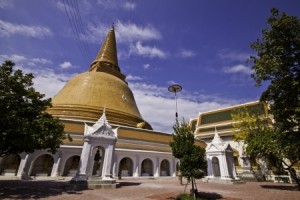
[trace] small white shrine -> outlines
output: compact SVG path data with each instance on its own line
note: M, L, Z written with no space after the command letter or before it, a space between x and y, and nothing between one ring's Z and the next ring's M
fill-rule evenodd
M82 187L93 188L116 187L116 180L112 178L113 160L114 156L115 144L117 140L116 133L112 129L106 118L105 110L102 115L98 121L92 126L85 124L84 137L84 143L80 159L79 169L75 177L71 181L72 184L76 184Z
M234 163L233 150L230 145L229 143L224 142L218 134L216 128L215 130L215 135L212 141L206 148L207 163L208 165L207 172L207 176L204 180L208 182L213 182L230 183L241 180L237 177L237 175Z

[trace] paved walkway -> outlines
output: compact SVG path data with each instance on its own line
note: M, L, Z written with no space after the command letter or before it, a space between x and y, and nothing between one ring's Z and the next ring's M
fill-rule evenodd
M68 182L65 180L36 180L32 181L16 180L4 180L0 180L0 199L40 199L77 200L91 200L95 199L100 200L123 200L127 199L138 200L148 199L149 200L176 199L176 196L184 191L186 185L180 185L176 178L156 179L141 179L119 180L121 187L117 189L87 190L79 191L70 190ZM197 184L198 190L201 196L207 197L209 199L218 199L237 200L241 199L250 200L268 199L273 200L300 200L300 191L296 191L296 185L291 184L260 182L248 182L243 184L229 185L210 183L204 183L198 180ZM189 191L191 185L188 185L186 191Z

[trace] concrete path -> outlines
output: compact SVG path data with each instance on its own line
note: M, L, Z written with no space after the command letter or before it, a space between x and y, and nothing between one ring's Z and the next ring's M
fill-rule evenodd
M100 200L125 200L129 199L136 200L150 199L154 200L171 199L176 199L176 196L184 191L186 185L180 185L176 178L156 179L137 179L119 180L121 187L117 189L87 190L79 191L70 190L69 184L67 180L34 180L28 181L3 179L3 176L0 181L0 199L47 199L70 200L91 200L95 199ZM248 182L243 184L229 185L210 183L204 183L200 181L197 181L197 185L200 195L208 198L209 199L219 199L236 200L240 199L251 200L267 199L274 200L300 200L300 191L297 191L294 184L273 183L263 182ZM186 190L188 192L190 188L189 184Z

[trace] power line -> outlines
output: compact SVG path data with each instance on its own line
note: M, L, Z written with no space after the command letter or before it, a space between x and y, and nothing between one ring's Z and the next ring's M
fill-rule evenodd
M85 36L83 29L83 25L78 13L80 13L78 7L78 3L79 2L70 0L71 1L65 0L62 2L64 3L65 11L67 15L69 22L70 23L74 38L85 61L87 62L87 53L85 44L82 40L82 37L86 37Z
M74 1L71 1L73 9L74 7L73 13L75 17L74 20L75 18L75 24L79 33L80 38L79 36L80 41L85 40L86 42L86 39L83 27L82 19L80 13L79 7L78 6L78 2L77 0L72 0ZM86 56L88 55L87 52L86 43L83 42L82 45L83 43L83 49Z
M81 16L80 11L79 9L77 0L76 1L76 5L75 3L76 11L78 12L76 12L78 16L79 20L78 19L79 23L79 27L81 28L81 32L84 39L86 42L86 35L85 35L83 27L85 27L83 25Z

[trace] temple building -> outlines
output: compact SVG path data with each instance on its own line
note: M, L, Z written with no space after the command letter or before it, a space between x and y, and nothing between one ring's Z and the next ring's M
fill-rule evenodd
M56 153L52 154L45 150L38 150L30 154L24 153L17 155L9 155L0 159L0 169L1 175L10 176L16 176L16 178L47 176L52 177L76 177L80 179L95 176L105 179L111 179L125 177L157 177L164 176L175 177L177 173L176 167L179 161L173 157L169 143L171 139L171 133L166 133L153 130L150 124L143 119L136 104L133 94L126 81L126 76L122 73L118 62L116 41L114 27L112 27L109 31L95 59L86 71L70 79L66 84L52 99L52 103L53 107L49 108L47 112L60 119L65 128L65 132L69 134L74 139L71 141L65 140ZM196 143L204 148L206 146L204 142L198 141Z
M143 119L136 104L134 96L126 81L126 76L122 73L118 61L114 26L109 31L95 59L86 71L70 79L66 84L52 99L52 107L46 111L59 118L65 127L64 131L72 137L73 141L65 140L56 153L52 154L46 150L37 150L30 154L25 153L0 157L0 175L5 176L13 176L17 178L30 178L47 177L72 178L76 180L85 180L95 177L110 181L118 178L159 177L176 177L179 161L173 157L169 143L172 138L171 133L155 131L148 122ZM237 179L244 174L251 175L253 170L268 171L266 165L263 161L250 158L244 151L244 143L234 141L233 122L231 115L235 110L244 107L255 110L263 115L268 113L267 104L255 101L220 109L201 113L197 117L190 120L190 125L195 136L197 145L206 148L208 165L207 174L209 179L218 178L226 180Z
M232 118L231 114L238 109L246 108L260 114L268 114L268 109L267 104L257 101L253 101L255 102L250 102L220 109L199 113L198 117L190 120L190 126L191 126L196 138L202 140L208 145L212 143L216 131L223 141L229 143L233 150L234 162L237 172L241 172L249 170L252 167L257 168L257 163L255 159L250 160L250 157L245 154L244 149L244 144L241 140L240 142L234 141L235 134L234 134L232 125L234 122Z

